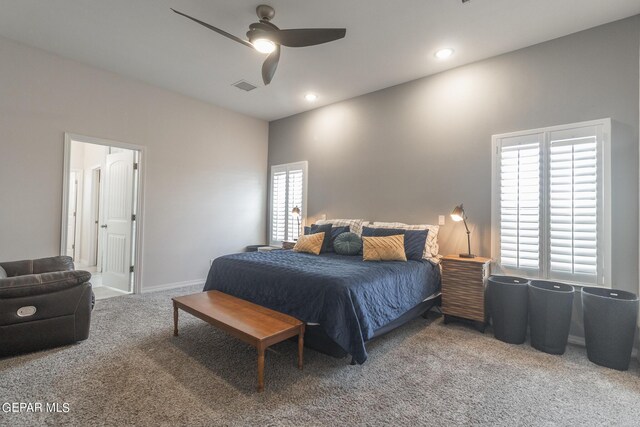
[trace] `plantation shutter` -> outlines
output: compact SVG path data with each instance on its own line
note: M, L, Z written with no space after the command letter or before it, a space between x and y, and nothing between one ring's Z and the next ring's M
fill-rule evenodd
M611 287L611 166L610 145L611 123L609 119L592 121L494 136L495 157L493 163L492 212L492 253L500 273L522 275L528 277L570 282L586 285Z
M500 207L500 256L502 264L516 270L529 270L540 271L540 237L541 181L540 177L541 169L541 144L542 134L536 134L503 139L500 149L500 171L499 175Z
M306 213L306 193L307 171L307 161L288 164L271 166L271 189L270 198L271 202L270 211L270 245L279 245L285 240L293 240L299 237L299 229L298 224L302 225L302 219ZM294 217L291 212L296 205L300 209L300 218Z
M288 236L288 240L293 240L298 238L300 233L299 222L303 215L303 208L302 204L303 200L303 194L304 172L301 167L296 169L290 169L288 176L288 207L287 212L289 213ZM298 207L300 210L300 216L297 218L292 215L291 211L294 207Z
M285 240L286 226L286 217L287 200L286 196L287 178L287 174L286 170L274 171L272 175L272 194L271 231L271 241L281 241Z
M550 277L558 279L570 279L578 277L584 282L595 283L597 279L598 265L598 184L599 180L598 161L598 147L597 128L592 126L582 128L559 131L550 133L549 165L550 175L549 195L550 241L549 247L550 257Z

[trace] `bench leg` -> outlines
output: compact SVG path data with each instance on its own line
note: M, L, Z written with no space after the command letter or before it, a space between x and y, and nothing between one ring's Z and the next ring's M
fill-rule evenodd
M300 333L298 337L298 367L301 371L303 368L303 356L304 340L303 335L304 337L304 329L301 329Z
M178 336L178 308L175 302L173 304L174 328L174 332L173 335L176 336Z
M265 352L265 348L261 346L259 347L258 348L258 384L257 391L261 393L264 389L264 370Z

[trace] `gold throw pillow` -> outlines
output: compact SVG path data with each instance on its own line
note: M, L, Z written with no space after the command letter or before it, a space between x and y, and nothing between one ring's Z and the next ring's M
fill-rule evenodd
M407 261L404 246L404 235L392 235L394 236L380 237L363 237L363 261Z
M301 235L295 245L293 249L294 251L301 252L310 253L315 255L319 255L321 250L324 238L325 233L323 232L307 235Z

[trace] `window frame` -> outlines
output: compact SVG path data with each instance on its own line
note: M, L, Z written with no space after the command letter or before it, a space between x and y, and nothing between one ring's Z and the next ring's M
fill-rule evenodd
M280 246L283 240L273 240L273 217L274 173L286 171L287 175L286 179L287 187L285 198L286 203L285 214L285 241L287 237L289 229L289 221L292 207L289 207L288 187L289 181L288 177L291 170L302 169L303 173L303 186L302 203L299 207L301 211L300 222L301 229L304 225L306 220L308 176L308 161L299 161L283 164L272 165L270 168L269 185L268 225L268 241L270 246Z
M611 227L611 118L602 119L492 135L492 146L491 227L491 257L498 273L518 275L533 279L550 280L584 286L611 288L611 250L612 246ZM597 127L598 159L598 190L602 193L598 195L597 234L598 240L597 244L598 258L597 274L595 282L580 281L580 275L574 274L570 277L565 274L550 272L549 238L550 234L550 213L549 204L550 184L549 180L551 133L561 131L567 131L586 127ZM501 265L500 228L501 207L500 203L501 165L501 149L503 139L529 136L540 135L540 174L540 250L539 255L540 269L512 268Z

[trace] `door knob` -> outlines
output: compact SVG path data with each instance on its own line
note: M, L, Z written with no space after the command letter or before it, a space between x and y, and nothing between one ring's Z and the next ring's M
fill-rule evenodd
M104 224L99 227L106 229L107 228L107 224Z

